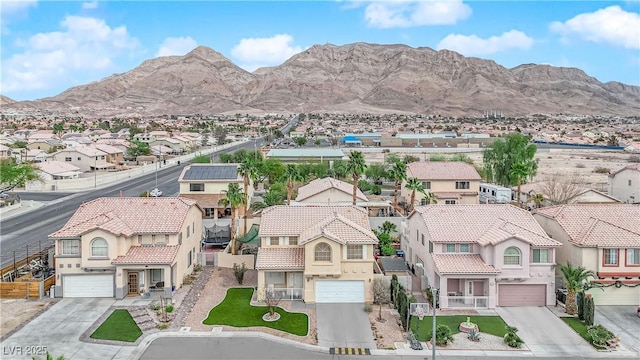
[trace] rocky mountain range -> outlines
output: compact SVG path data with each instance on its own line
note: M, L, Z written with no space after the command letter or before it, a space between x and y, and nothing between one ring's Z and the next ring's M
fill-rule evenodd
M79 110L102 115L137 113L147 115L240 112L419 113L462 116L481 116L485 111L496 110L507 116L553 113L630 116L640 114L640 87L614 82L603 83L576 68L555 67L548 65L525 64L509 69L489 60L463 56L453 51L411 47L404 45L383 45L356 43L347 45L316 45L295 55L279 66L258 69L252 73L245 71L214 50L200 46L184 56L161 57L145 61L133 70L84 85L71 88L53 97L13 103L2 98L3 107L45 109L63 112Z

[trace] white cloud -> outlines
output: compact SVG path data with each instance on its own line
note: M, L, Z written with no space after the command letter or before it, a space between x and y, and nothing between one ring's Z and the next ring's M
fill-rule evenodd
M85 9L94 9L98 7L98 1L93 1L89 2L83 2L82 4L82 8Z
M160 47L155 57L178 55L184 55L192 50L197 47L197 43L192 37L186 36L188 37L171 37L165 38Z
M426 1L395 0L397 1L372 2L367 5L365 9L365 19L370 26L380 28L404 28L420 26L437 25L452 25L461 20L467 19L472 13L472 9L460 0Z
M528 50L535 41L524 33L517 30L510 30L498 36L493 36L486 39L481 38L475 35L467 35L451 34L442 39L437 46L438 49L446 49L458 52L464 55L469 56L488 55L512 49Z
M22 12L28 9L29 7L37 5L37 0L21 0L17 1L4 1L0 2L0 12L3 18L6 15L10 15Z
M302 51L302 47L293 45L293 36L286 34L279 34L268 38L249 38L241 39L239 43L231 49L231 54L242 64L239 66L248 71L252 71L260 67L277 65L283 62L292 56Z
M586 13L580 14L564 22L553 22L550 26L551 30L560 33L566 41L571 35L575 35L585 40L598 43L608 43L630 49L640 49L640 14L622 10L618 5L603 8L591 13Z
M83 73L94 71L107 71L112 64L112 60L120 54L136 49L139 45L138 41L129 34L125 26L111 27L106 24L104 20L90 17L68 16L60 24L61 30L47 33L38 33L25 40L18 41L16 46L23 47L22 51L2 60L2 88L5 93L12 92L54 88L66 83L70 85L70 81L76 72Z

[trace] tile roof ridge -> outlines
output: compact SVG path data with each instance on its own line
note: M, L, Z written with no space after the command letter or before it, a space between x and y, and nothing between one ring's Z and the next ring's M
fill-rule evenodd
M347 225L352 227L363 234L369 237L374 233L370 230L366 229L358 224L347 218L341 214L340 214L336 212L334 214L337 220L341 221Z

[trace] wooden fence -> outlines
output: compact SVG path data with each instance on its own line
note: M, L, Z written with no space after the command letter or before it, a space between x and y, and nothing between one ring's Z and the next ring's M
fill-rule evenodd
M55 275L53 275L44 280L34 281L34 279L24 281L6 282L0 282L0 298L15 298L38 299L43 298L48 290L55 284Z

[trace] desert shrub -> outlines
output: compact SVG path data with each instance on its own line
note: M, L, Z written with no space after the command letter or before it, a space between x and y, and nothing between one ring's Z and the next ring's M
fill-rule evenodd
M156 311L160 310L160 305L158 304L151 304L150 307L151 310Z
M194 267L194 272L199 272L203 270L203 268L202 264L195 264Z
M371 313L373 309L372 305L370 304L365 304L364 307L364 311L367 313Z
M604 174L606 174L610 173L610 169L605 167L596 167L594 170L595 173Z
M194 280L190 275L185 275L183 279L183 284L185 285L189 285L193 284Z
M167 323L161 323L157 325L157 328L161 330L167 329L169 326L169 324Z
M640 155L632 155L628 158L628 162L635 163L640 163Z
M607 341L611 339L615 338L614 334L601 325L588 326L588 333L592 340L592 344L598 347L603 348L607 346Z
M449 341L453 342L454 340L449 326L443 324L439 324L436 328L436 344L440 346L447 345Z
M578 163L574 166L577 168L585 168L585 164L581 163Z
M431 161L445 161L447 160L445 156L443 155L437 154L435 155L431 155L429 159Z
M173 305L169 305L165 307L166 314L167 313L172 313L174 309L174 306Z
M517 328L510 326L506 326L505 328L507 332L504 336L504 342L510 347L515 348L519 348L523 343L522 339L516 334L518 330Z
M143 192L138 196L141 197L149 197L150 195L149 191L145 191Z
M239 284L242 285L245 273L246 273L247 269L245 264L244 262L240 265L234 262L233 269L234 275Z

